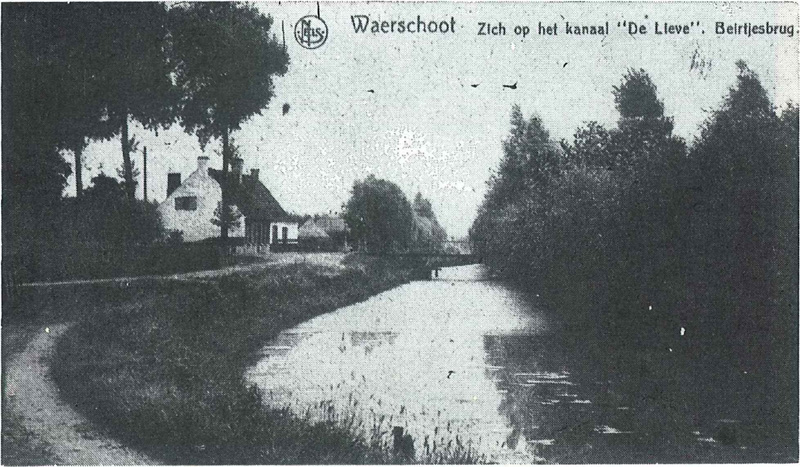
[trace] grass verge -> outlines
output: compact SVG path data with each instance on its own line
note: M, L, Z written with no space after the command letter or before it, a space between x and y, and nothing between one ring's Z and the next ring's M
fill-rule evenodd
M58 344L52 373L65 398L121 440L164 461L183 464L380 463L405 460L393 456L377 437L370 439L333 422L311 422L284 411L265 408L256 389L245 385L244 370L258 358L256 351L279 332L312 317L364 299L410 280L412 270L377 258L345 258L345 268L339 270L306 264L287 265L248 276L230 276L202 282L160 282L133 285L140 290L125 291L135 300L118 300L116 305L88 314ZM466 461L460 454L454 461Z

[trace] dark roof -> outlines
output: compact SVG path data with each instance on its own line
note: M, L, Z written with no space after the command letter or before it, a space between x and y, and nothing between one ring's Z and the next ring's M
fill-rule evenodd
M347 229L345 221L342 217L337 216L325 215L314 216L314 223L321 228L328 234L345 232Z
M252 220L266 220L270 221L283 220L288 217L286 212L262 182L254 175L243 174L239 183L232 182L229 187L228 195L231 203L236 205L245 217ZM209 174L222 185L222 170L209 169ZM232 177L232 173L228 174Z

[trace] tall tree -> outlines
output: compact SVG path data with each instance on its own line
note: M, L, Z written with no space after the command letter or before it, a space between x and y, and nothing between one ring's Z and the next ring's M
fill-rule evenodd
M356 181L353 187L351 196L345 207L344 217L354 240L367 248L371 252L383 252L400 250L406 248L410 244L413 221L412 208L401 189L395 184L387 180L377 179L373 174L362 181Z
M432 206L429 200L422 196L422 194L418 192L414 198L413 207L416 212L421 216L425 217L432 220L436 219Z
M58 91L59 76L62 69L60 36L53 26L59 23L59 16L63 8L50 4L2 4L2 54L3 68L2 91L2 171L3 251L4 259L12 258L2 266L4 276L13 271L24 276L27 271L34 278L38 269L47 262L45 245L50 243L58 231L52 219L56 218L70 168L58 151L57 129L64 104Z
M615 105L622 119L656 118L663 118L664 106L662 101L658 99L656 87L648 75L643 69L636 70L630 69L623 78L621 85L613 87L613 93L615 97Z
M629 171L646 170L641 164L676 162L669 158L682 157L685 153L685 143L679 138L672 135L674 126L673 119L665 115L663 102L659 99L656 86L645 71L641 70L629 70L623 77L622 84L613 88L616 107L620 114L617 131L613 135L612 151L616 153L618 168Z
M60 144L59 129L68 106L59 88L64 68L65 45L62 16L68 10L63 6L39 4L34 5L4 4L2 10L4 20L2 29L4 78L3 83L3 176L4 206L10 200L18 210L28 205L34 211L41 211L45 204L52 204L60 200L70 168L56 151Z
M792 148L786 146L783 125L757 75L740 61L736 84L730 90L721 107L710 115L694 145L691 155L696 191L693 203L705 208L692 217L697 254L707 259L705 270L697 273L716 284L717 298L709 297L731 310L738 310L749 319L770 309L762 304L777 296L775 268L783 255L779 250L781 236L794 234L780 229L783 210L792 207L791 193L796 190L796 170ZM725 295L725 290L736 290L734 294Z
M34 7L30 5L18 6L9 8L8 30L13 30L24 43L14 44L16 54L29 54L30 68L19 60L13 68L20 76L28 74L16 82L15 91L22 93L34 92L36 97L29 94L25 96L24 105L15 107L18 114L14 116L14 121L23 122L25 113L40 103L46 108L34 110L39 121L36 125L38 142L44 144L55 144L58 149L72 151L75 157L76 195L80 195L82 187L81 153L90 140L113 137L114 129L107 117L106 104L108 86L102 74L108 66L98 40L113 40L113 34L106 34L105 38L99 33L98 18L99 11L96 5L76 3L70 4L49 4Z
M796 439L798 417L786 415L797 413L797 398L774 396L797 390L797 278L798 122L797 107L790 106L779 116L757 74L740 60L736 80L720 107L709 115L690 153L696 191L691 204L703 206L703 210L692 214L692 243L695 248L695 292L701 300L702 309L710 310L699 324L724 337L723 343L738 369L756 377L763 375L763 391L758 391L749 398L749 404L768 416L771 424Z
M172 8L170 21L173 41L173 56L176 69L175 79L181 93L180 120L186 132L197 135L201 145L205 146L211 139L220 139L222 144L223 172L223 204L228 205L229 164L232 158L230 143L231 132L238 130L243 123L266 108L274 94L273 76L282 76L288 69L289 58L285 49L270 32L274 19L261 13L254 6L235 3L192 3ZM228 238L228 230L221 227L221 238Z
M682 244L678 239L683 226L681 214L684 205L681 200L682 169L686 161L685 141L673 134L673 119L664 113L664 105L658 95L657 88L645 70L630 70L623 76L621 84L613 89L616 107L619 112L618 128L611 132L610 149L613 159L616 213L611 256L617 262L612 287L616 288L614 295L620 298L619 310L626 312L655 301L671 306L676 297L669 294L673 288L663 286L667 281L680 276L682 251L678 249ZM631 277L632 271L637 279L634 285ZM630 292L638 289L637 295Z
M576 167L582 167L601 168L609 170L613 170L617 162L615 156L611 150L611 132L600 124L594 121L590 121L583 127L575 131L573 142L568 148L568 158L570 163Z
M83 7L89 11L90 20L84 24L87 36L94 39L86 45L94 48L93 53L100 65L95 74L102 86L99 92L104 108L102 121L114 129L113 136L119 135L121 143L125 189L129 199L135 199L135 186L131 153L132 137L130 133L130 124L134 119L147 128L157 129L170 124L175 118L173 102L175 97L171 76L173 69L168 57L169 48L167 22L168 13L165 4L157 2L90 4Z
M82 153L91 140L111 138L119 130L107 119L103 91L105 87L100 75L105 65L102 57L97 55L100 49L96 45L96 38L92 29L84 25L95 22L97 11L90 3L74 3L63 6L57 20L61 45L58 49L62 63L58 91L64 105L58 107L60 124L57 128L60 149L73 152L76 197L80 197L83 191L82 166Z
M535 186L542 190L546 188L549 183L562 167L564 160L560 149L550 138L549 132L545 128L542 121L537 115L533 115L526 121L518 105L513 105L511 115L511 130L509 135L503 142L503 157L500 163L496 174L490 181L489 200L490 204L498 203L503 204L518 198L527 187Z
M541 119L534 114L526 121L519 107L515 105L512 109L510 134L503 142L503 155L496 173L488 183L489 188L470 235L487 262L509 273L516 271L530 275L533 263L539 266L546 264L543 257L553 250L543 243L546 227L545 223L546 215L554 206L554 192L566 162L562 148L552 140Z

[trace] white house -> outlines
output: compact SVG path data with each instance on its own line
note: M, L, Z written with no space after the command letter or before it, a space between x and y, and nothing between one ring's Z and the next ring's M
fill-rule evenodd
M198 167L185 181L181 182L179 174L168 174L168 195L165 201L159 205L158 210L165 228L169 230L177 230L183 232L183 240L191 242L220 236L220 228L211 221L215 216L215 212L222 198L222 190L220 185L209 173L208 166L209 158L201 155L198 159ZM244 224L228 232L230 237L244 237Z
M298 222L286 219L275 221L270 223L271 228L270 239L269 241L270 245L286 245L295 246L298 244L299 232Z
M232 162L228 196L236 211L242 215L238 226L229 231L229 237L242 239L243 243L254 245L270 245L280 250L290 249L297 245L298 233L298 223L290 218L270 192L259 179L259 171L253 168L250 175L242 174L243 160L238 158ZM215 211L222 201L221 171L208 168L209 157L200 156L197 168L183 183L179 173L168 173L167 199L158 207L165 229L182 231L184 241L190 242L219 237L221 228L212 221L216 218Z

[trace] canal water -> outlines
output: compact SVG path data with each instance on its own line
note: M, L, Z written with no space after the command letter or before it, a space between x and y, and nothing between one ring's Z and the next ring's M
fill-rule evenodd
M660 422L668 417L644 412L641 401L632 401L612 387L617 383L598 376L590 362L582 361L580 344L566 344L559 336L558 316L538 308L531 297L486 279L481 265L445 268L435 280L413 282L311 320L283 332L263 350L263 358L247 373L248 380L260 388L271 407L288 407L295 413L317 419L354 417L366 435L378 425L389 442L393 427L402 427L413 439L417 459L425 460L427 454L460 445L484 456L486 461L507 463L643 461L663 459L656 444L670 444L658 436L659 426L674 431L674 424ZM676 425L697 452L712 449L717 440L687 424Z

